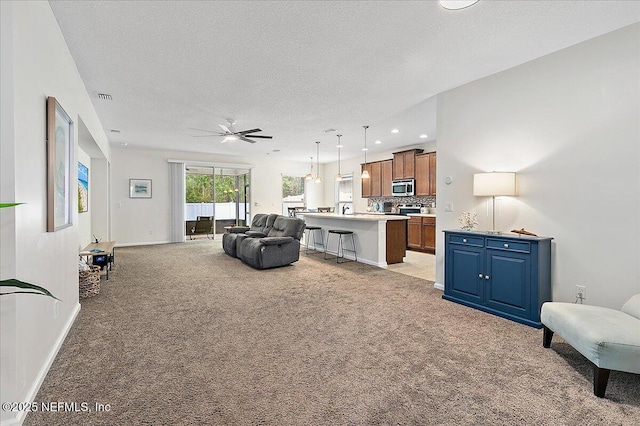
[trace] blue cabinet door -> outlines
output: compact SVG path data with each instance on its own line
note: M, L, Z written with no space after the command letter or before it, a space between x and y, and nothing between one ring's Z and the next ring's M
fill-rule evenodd
M518 253L493 250L486 250L487 260L485 270L485 306L506 313L525 318L531 318L531 255L524 253Z
M480 248L451 244L448 247L446 255L445 288L445 294L467 301L477 303L482 303L483 299L483 280L482 275L484 259L484 249Z

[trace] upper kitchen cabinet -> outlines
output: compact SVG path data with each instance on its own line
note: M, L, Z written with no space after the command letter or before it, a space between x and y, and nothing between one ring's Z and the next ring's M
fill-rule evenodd
M415 196L436 196L436 154L434 151L429 153L420 153L415 156Z
M390 167L383 164L387 162L391 162L391 159L386 161L373 162L361 165L361 171L368 170L370 177L367 179L361 179L362 191L362 197L365 198L382 196L384 191L383 187L386 183L383 184L383 170ZM387 192L391 193L391 183L389 180ZM390 173L387 170L386 173Z
M411 150L403 151L401 152L393 153L393 179L401 179L416 178L415 173L415 167L416 155L421 153L424 151L421 149L413 149Z
M393 165L393 160L386 160L381 162L381 186L382 184L381 196L386 197L392 197L392 183L393 175L392 177Z

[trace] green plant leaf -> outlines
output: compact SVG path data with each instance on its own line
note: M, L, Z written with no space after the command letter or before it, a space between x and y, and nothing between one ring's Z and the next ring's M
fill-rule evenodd
M23 204L25 203L0 203L0 208L4 208L11 207Z
M15 279L9 279L5 280L0 280L0 287L15 287L26 290L35 290L33 291L17 291L5 293L0 293L0 296L3 295L22 293L26 293L43 295L48 296L57 300L60 300L51 293L46 289L42 287Z

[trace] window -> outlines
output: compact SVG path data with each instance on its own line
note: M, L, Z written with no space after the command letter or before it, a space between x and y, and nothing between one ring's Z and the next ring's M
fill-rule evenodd
M344 174L341 181L336 181L336 188L335 192L336 196L335 202L336 208L336 212L341 212L345 211L349 213L354 213L353 208L353 174Z
M283 202L282 214L286 216L289 208L300 207L304 207L305 203L304 191L305 187L305 181L303 176L287 176L283 175L282 178Z

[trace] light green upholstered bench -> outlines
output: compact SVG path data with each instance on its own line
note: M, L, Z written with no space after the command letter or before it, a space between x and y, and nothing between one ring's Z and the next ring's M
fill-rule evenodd
M543 338L543 346L549 349L554 332L560 335L563 339L594 364L594 394L599 397L604 397L609 376L611 370L640 374L640 294L634 296L625 303L620 311L601 307L578 304L555 302L547 302L542 305L541 312L541 321L544 327Z

